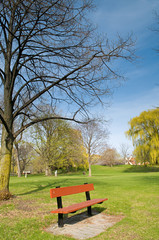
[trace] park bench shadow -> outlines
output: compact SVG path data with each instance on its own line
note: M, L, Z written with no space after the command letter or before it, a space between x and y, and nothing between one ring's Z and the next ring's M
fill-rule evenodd
M88 220L92 217L97 215L104 211L107 208L101 208L100 206L100 211L97 211L98 207L96 209L96 206L93 210L92 208L92 216L88 216L87 211L86 211L79 213L74 214L76 215L71 215L71 212L68 216L67 213L64 217L64 224L72 225L82 221L86 219L88 219Z

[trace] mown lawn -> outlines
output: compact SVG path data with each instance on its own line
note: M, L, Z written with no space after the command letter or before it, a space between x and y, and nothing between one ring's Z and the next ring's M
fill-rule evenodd
M86 182L94 184L96 190L91 192L92 198L104 197L108 197L109 200L100 205L96 205L94 208L99 211L103 211L105 214L116 215L120 215L124 216L123 220L113 226L98 236L91 239L110 240L130 240L134 239L155 240L159 240L159 167L127 166L112 167L92 166L92 177L85 176L81 173L65 174L61 175L48 177L35 175L30 175L26 178L11 177L10 190L15 196L13 199L4 202L0 202L0 239L7 240L21 240L25 239L30 240L40 240L45 239L49 240L56 239L62 240L73 239L65 236L53 236L52 234L45 232L45 228L57 221L57 215L51 214L50 210L56 208L56 199L50 199L49 190L51 188L58 185L63 186L75 185L82 184ZM71 196L64 197L64 203L67 205L76 202L84 201L84 194L78 194L73 197Z

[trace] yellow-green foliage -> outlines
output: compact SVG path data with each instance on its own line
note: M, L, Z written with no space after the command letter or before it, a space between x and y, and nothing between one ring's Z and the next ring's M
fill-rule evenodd
M159 164L159 109L157 108L158 109L154 109L142 112L138 117L134 117L134 118L130 120L129 125L130 123L130 128L126 133L128 136L132 138L133 144L135 147L134 154L137 160L141 162L148 162L151 164Z
M41 164L39 171L40 172L42 165L46 165L53 170L57 169L61 169L65 171L81 169L86 169L88 168L86 152L85 148L83 146L82 136L80 131L73 129L69 123L65 121L61 120L49 120L49 121L41 123L35 126L35 134L34 138L36 138L36 147L39 154L40 158L36 159L36 165L39 161Z

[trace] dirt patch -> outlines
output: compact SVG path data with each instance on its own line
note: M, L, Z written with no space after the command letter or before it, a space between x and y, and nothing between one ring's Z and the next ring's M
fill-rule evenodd
M31 200L26 200L28 201L20 201L16 202L15 206L17 210L25 211L30 212L35 211L37 207L35 205L34 207L35 201Z
M40 204L40 206L39 207L39 203L34 200L22 200L21 198L17 197L18 198L9 199L11 200L1 202L0 205L3 208L4 205L5 209L1 212L0 217L8 217L11 219L15 218L16 217L17 219L23 217L21 216L25 216L25 218L36 217L40 215L42 217L49 214L51 212L46 210L48 208L48 204L44 203Z
M124 216L117 216L107 215L103 213L100 213L94 212L92 217L88 217L86 212L79 214L77 214L64 220L64 226L63 228L59 228L57 224L57 223L52 225L44 230L51 233L55 235L64 235L72 237L76 239L85 239L89 238L94 237L105 231L107 228L111 227L116 223L122 220Z

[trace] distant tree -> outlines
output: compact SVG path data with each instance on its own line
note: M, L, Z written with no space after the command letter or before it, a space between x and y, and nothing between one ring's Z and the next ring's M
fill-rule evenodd
M94 156L95 155L100 152L100 151L103 147L103 144L106 144L106 141L108 137L108 133L106 129L104 129L104 127L100 122L96 120L88 121L88 122L89 123L80 125L80 129L82 134L83 139L83 143L86 149L88 157L89 170L89 174L90 178L92 176L91 169L91 165L93 164Z
M81 132L78 130L71 127L70 127L68 132L67 141L67 148L65 148L67 151L66 156L67 154L67 161L69 164L69 161L72 162L71 166L70 166L71 168L77 170L75 169L87 170L88 166L87 159L86 150L83 144Z
M25 169L26 171L26 168L30 165L32 161L34 156L33 151L33 149L30 143L26 142L23 141L23 143L22 141L19 147L19 159L20 165L21 175Z
M86 156L84 147L83 147L81 139L82 137L79 131L72 128L69 123L63 120L58 119L56 120L49 120L46 122L42 122L35 125L32 136L35 140L34 139L35 145L35 149L39 156L40 156L41 160L39 159L42 165L43 161L43 167L46 175L51 175L53 170L60 169L68 171L72 169L84 168L87 167L86 160Z
M122 143L120 147L121 156L123 159L125 163L126 161L127 157L128 159L129 154L129 150L130 148L128 144L126 144Z
M93 102L102 101L101 96L110 94L110 88L112 86L109 80L121 78L112 67L114 61L119 59L129 60L133 58L132 47L134 43L129 35L126 40L120 37L113 42L106 39L99 40L96 33L87 18L88 12L92 7L92 0L86 0L19 0L4 0L0 2L0 77L1 94L0 109L0 120L3 125L1 142L2 154L0 162L0 194L3 195L3 191L9 193L9 180L13 143L17 136L27 128L36 123L47 120L46 118L40 119L38 113L34 114L37 109L40 101L43 105L46 102L54 107L56 104L68 107L67 116L58 116L58 118L69 119L73 121L81 122L81 117L80 113L86 113L89 107ZM24 125L22 121L15 129L15 124L24 114L27 119Z
M100 166L101 165L110 166L121 164L122 162L120 158L120 156L116 149L114 148L107 147L101 155L101 157L99 161Z
M14 155L12 158L12 163L14 158L15 158L16 162L18 177L21 177L22 172L20 162L20 150L19 148L23 145L21 145L23 137L23 133L25 132L20 132L22 133L18 135L18 136L14 141L14 149L13 149L15 154ZM22 114L20 121L19 120L19 124L21 120L21 124L24 125L26 120L26 118L25 114L23 116ZM17 121L16 125L13 126L16 128L18 128L19 125Z
M138 117L136 117L132 118L129 123L130 127L130 128L126 133L131 139L132 137L133 145L135 146L134 155L137 162L144 163L148 162L151 164L159 164L159 150L158 152L159 146L159 110L158 108L142 112Z
M12 172L14 173L18 173L18 177L22 177L21 176L23 172L31 163L34 157L33 149L30 143L23 141L20 142L15 144L14 148L13 149L12 160L11 164L12 168Z
M34 158L31 164L33 171L34 174L39 174L44 173L45 167L44 161L43 160L39 154L35 154L34 157Z

